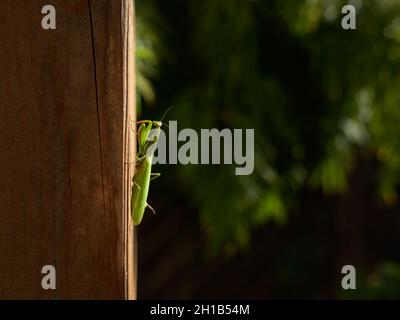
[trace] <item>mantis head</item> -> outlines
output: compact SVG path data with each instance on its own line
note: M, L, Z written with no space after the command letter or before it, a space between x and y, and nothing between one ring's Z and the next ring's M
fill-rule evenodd
M153 121L153 123L152 123L155 128L161 128L162 126L162 122L160 121Z

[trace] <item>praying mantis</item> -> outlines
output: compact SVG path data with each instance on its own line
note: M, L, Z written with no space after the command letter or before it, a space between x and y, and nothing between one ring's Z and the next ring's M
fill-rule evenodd
M152 162L156 144L160 134L162 125L162 120L166 114L170 110L169 108L160 121L144 120L136 122L139 126L137 134L138 144L138 151L136 159L136 170L133 178L131 202L131 214L134 225L139 225L143 217L145 210L148 207L154 214L155 211L147 202L150 184L150 181L155 178L160 176L160 173L151 173L152 166ZM153 127L156 130L154 135L150 141L149 135Z

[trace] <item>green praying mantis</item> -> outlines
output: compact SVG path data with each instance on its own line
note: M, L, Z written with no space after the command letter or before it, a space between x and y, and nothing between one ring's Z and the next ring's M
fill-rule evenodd
M162 120L166 114L170 110L169 108L160 121L143 120L136 122L139 126L137 134L138 146L138 151L136 159L136 168L133 180L131 202L131 214L134 225L139 225L143 217L145 210L148 207L154 214L155 211L147 202L150 184L150 181L155 178L160 176L160 173L151 173L154 152L157 141L159 137L162 125ZM152 139L149 139L149 135L153 127L156 131Z

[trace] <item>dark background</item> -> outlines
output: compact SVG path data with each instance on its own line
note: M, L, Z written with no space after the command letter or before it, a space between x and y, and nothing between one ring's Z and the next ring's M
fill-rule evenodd
M400 89L399 65L400 59L400 4L396 1L350 1L357 9L357 30L343 30L341 8L349 1L328 1L170 0L136 0L137 22L137 66L138 106L141 119L159 120L169 106L173 108L163 121L178 120L178 128L255 128L255 172L249 176L235 176L233 165L156 165L153 170L162 173L162 177L152 182L149 202L157 211L156 216L147 213L138 229L139 239L138 298L145 298L390 298L400 298L400 253L398 249L400 220L398 189L400 178ZM349 263L357 269L357 290L344 291L341 287L341 268Z

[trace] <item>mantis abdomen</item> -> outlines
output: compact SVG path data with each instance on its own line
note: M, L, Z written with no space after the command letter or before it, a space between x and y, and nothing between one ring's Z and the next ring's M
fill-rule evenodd
M145 209L147 206L147 199L148 195L151 176L152 157L145 156L144 158L140 160L136 168L136 173L133 179L132 193L131 202L131 207L132 217L134 225L139 225L143 217Z

